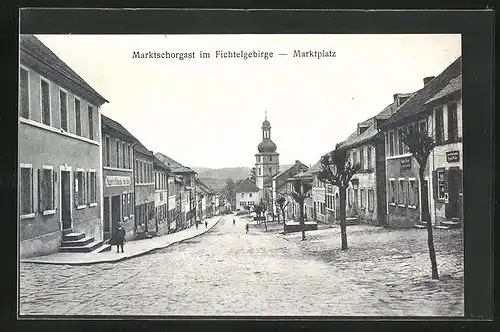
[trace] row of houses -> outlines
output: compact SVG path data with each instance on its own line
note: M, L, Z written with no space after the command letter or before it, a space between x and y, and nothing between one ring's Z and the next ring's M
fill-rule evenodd
M19 227L20 257L29 257L54 253L60 251L77 252L97 250L111 237L118 224L122 224L126 231L126 238L130 240L157 236L184 229L205 218L218 214L219 200L214 191L197 179L197 173L162 153L154 153L148 149L121 124L101 114L100 106L109 102L95 90L39 40L34 35L20 35L19 95Z
M460 224L462 220L463 196L462 179L463 175L462 122L462 87L461 56L437 76L423 78L423 88L413 92L394 94L392 102L374 116L359 123L351 135L341 142L335 145L335 149L348 149L351 164L361 164L361 170L354 175L347 190L346 205L347 217L370 223L392 227L411 227L422 222L422 192L427 192L431 221L435 225L451 222ZM327 222L333 222L339 219L339 193L337 187L321 182L317 177L322 168L319 161L310 167L297 160L294 165L272 177L271 195L275 214L279 213L277 199L281 196L286 197L288 201L285 218L298 218L298 206L291 199L289 194L292 190L292 180L299 177L312 183L312 189L305 203L305 212L308 219ZM419 181L418 164L403 141L403 131L418 131L426 133L435 140L436 145L429 157L424 173L424 184Z

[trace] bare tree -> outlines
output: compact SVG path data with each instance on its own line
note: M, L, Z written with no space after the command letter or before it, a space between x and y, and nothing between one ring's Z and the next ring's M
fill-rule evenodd
M249 178L252 182L253 183L255 184L256 180L256 169L257 168L253 167L250 172Z
M312 188L312 184L309 181L298 178L293 180L293 190L291 194L293 198L299 205L300 216L299 219L301 228L302 236L302 241L306 240L305 232L304 213L304 203L309 194L309 192Z
M436 257L433 238L433 231L429 209L428 194L428 188L424 185L425 181L425 170L429 156L436 145L435 140L425 131L414 130L414 126L410 126L407 131L402 132L403 140L409 151L417 162L419 166L419 180L422 188L421 197L422 202L421 205L421 211L422 221L426 223L428 236L427 237L428 246L432 269L432 279L439 279Z
M344 148L338 148L323 156L322 155L321 162L322 170L319 172L318 177L320 181L328 183L339 188L340 212L341 244L341 250L348 250L346 226L346 191L349 185L351 178L355 174L361 169L361 165L359 163L352 165L349 159L349 151Z

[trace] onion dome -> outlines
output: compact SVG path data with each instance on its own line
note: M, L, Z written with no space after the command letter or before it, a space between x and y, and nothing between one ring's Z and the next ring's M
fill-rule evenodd
M273 153L276 151L277 147L276 145L272 140L268 139L264 139L258 146L258 149L259 153Z

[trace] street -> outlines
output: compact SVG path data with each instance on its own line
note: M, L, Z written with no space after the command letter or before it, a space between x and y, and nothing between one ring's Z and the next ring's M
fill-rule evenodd
M204 235L169 247L154 253L113 264L109 263L85 266L20 264L20 314L69 315L251 315L285 316L311 315L334 316L369 315L418 315L463 316L463 252L449 252L440 256L441 244L437 241L438 262L442 280L431 282L429 257L419 237L425 238L425 233L419 231L383 230L369 233L363 228L349 228L348 234L352 251L339 253L337 230L331 229L308 233L308 241L301 242L297 233L284 237L280 234L260 231L251 226L249 233L245 234L246 219L230 215L224 217L213 229ZM396 246L388 247L394 252L388 253L376 246L377 241L400 243L401 248ZM403 240L419 248L413 253L413 247L401 244ZM451 232L441 236L456 239L456 233ZM461 235L456 245L461 246ZM236 217L236 226L231 222Z

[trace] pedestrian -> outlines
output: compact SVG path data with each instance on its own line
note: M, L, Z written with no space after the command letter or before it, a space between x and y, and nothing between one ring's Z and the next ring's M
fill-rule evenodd
M117 247L117 253L121 252L120 251L119 249L121 248L121 251L123 254L124 250L125 234L126 234L125 230L120 223L119 225L118 223L118 227L115 234L113 243L111 244L115 244Z
M235 225L235 219L233 219L233 225Z
M195 224L197 230L198 228L198 221L195 221Z
M248 233L249 229L249 225L247 222L246 227L246 233Z
M205 223L206 228L208 228L208 222L206 220Z

